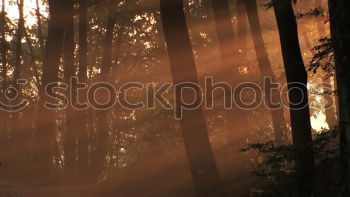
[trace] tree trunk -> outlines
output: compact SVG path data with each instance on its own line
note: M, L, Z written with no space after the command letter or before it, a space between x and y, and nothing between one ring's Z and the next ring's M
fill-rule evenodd
M336 105L333 101L333 96L329 95L325 97L327 102L328 103L333 105L329 106L326 106L326 111L325 109L326 115L326 120L328 124L330 129L333 129L338 123L336 116L337 113L335 109L336 109ZM326 30L324 22L323 17L319 19L321 20L316 20L317 27L319 36L319 38L323 38L329 35ZM323 83L326 84L324 87L325 90L332 91L334 90L331 85L331 79L328 77L323 77ZM315 3L316 7L322 7L323 5L323 1L321 0L315 0Z
M2 64L2 86L3 90L5 90L7 86L7 55L8 45L6 39L6 26L5 5L6 1L4 0L2 0L2 5L1 20L3 23L1 29L1 46Z
M36 11L35 13L37 21L38 31L38 38L40 46L40 49L42 53L44 50L44 40L42 28L41 14L40 11L39 0L36 0Z
M181 128L185 147L195 189L199 196L209 190L213 189L220 184L220 178L209 140L205 119L201 108L189 110L183 110L183 117L180 121ZM165 38L167 45L170 64L173 80L175 85L184 82L190 82L198 84L198 80L196 67L193 55L191 43L186 22L185 15L183 8L183 0L160 0L161 16ZM191 92L184 91L184 98L190 98L193 96ZM181 98L177 97L175 101L179 106ZM177 88L174 94L179 95L179 89Z
M237 37L239 49L238 61L237 62L242 65L243 64L244 66L247 61L247 19L245 5L245 0L238 0L237 3L237 10L238 8L237 15Z
M350 149L350 67L349 69L350 61L350 52L348 48L350 45L350 28L349 30L350 22L349 20L350 16L349 10L350 8L350 2L346 0L329 0L330 21L331 27L331 33L332 41L334 48L335 60L336 74L339 111L340 144L341 144L342 171L341 176L342 176L342 180L346 187L346 193L341 196L348 196L350 192Z
M215 23L215 28L219 45L222 67L227 71L216 77L216 81L226 81L234 77L239 78L238 68L243 58L242 54L238 54L238 43L233 27L232 19L229 2L228 0L211 0L211 4L213 8L213 11ZM245 111L235 108L233 109L226 110L227 124L226 128L228 128L226 132L228 149L231 153L235 152L237 153L238 151L233 149L240 149L241 144L237 143L238 138L241 133L245 133L246 129L242 127L238 128L232 129L240 120L237 119L237 114L241 114L242 119L245 121L247 120ZM240 27L242 29L244 25L242 21L240 21ZM240 34L245 32L241 29L240 29ZM242 16L242 12L238 13ZM242 20L243 16L239 18Z
M22 95L21 86L17 83L20 78L21 73L22 69L22 40L24 32L24 17L23 12L24 0L19 0L18 3L18 15L19 13L18 26L16 32L15 39L16 37L15 49L15 53L14 51L15 57L14 65L13 80L13 86L17 91L19 99ZM20 113L22 112L11 112L12 113L11 126L11 138L12 142L11 146L10 150L15 149L18 147L18 142L20 142L23 135L20 134L21 127L20 120Z
M7 54L8 48L7 50L8 45L6 39L6 33L5 28L6 30L5 13L5 0L2 0L2 2L1 21L3 22L1 29L1 46L2 66L1 70L2 84L2 88L1 92L0 101L3 102L5 101L4 94L5 96L5 91L7 87ZM4 161L8 159L8 155L7 155L5 150L7 146L8 136L7 132L8 130L8 114L6 111L0 110L1 125L2 125L0 129L0 163L4 163Z
M263 82L265 78L270 78L272 83L276 83L276 80L274 76L269 58L265 46L261 30L260 21L258 13L258 9L256 0L245 0L244 2L248 16L249 24L250 22L251 31L258 63L261 75L261 81ZM283 107L277 108L272 106L271 103L281 103L280 93L278 90L272 91L269 87L265 87L264 90L265 95L265 99L271 113L273 129L274 129L275 139L276 144L280 145L284 143L286 139L286 134L285 136L286 129L286 125L287 126L285 121Z
M65 6L63 2L59 0L49 0L49 12L50 16L48 24L48 35L45 52L43 64L43 70L42 81L39 93L40 96L39 101L38 130L37 135L37 141L38 147L36 151L38 158L36 158L38 165L35 166L40 169L38 173L39 178L44 178L50 175L50 169L52 164L51 145L54 136L56 124L56 114L54 110L51 110L44 107L45 102L49 101L48 97L44 91L45 86L53 82L58 82L58 75L60 60L62 50L64 31L64 26L62 18L66 13L64 8Z
M24 30L24 17L23 12L24 0L19 0L18 9L19 17L17 30L16 35L16 39L15 58L14 79L14 86L20 93L20 87L17 82L18 79L20 79L21 65L22 47L22 41Z
M94 155L95 155L94 160L94 167L98 175L103 171L103 167L105 162L105 158L108 151L108 135L109 123L108 119L110 110L102 109L97 109L97 124L98 140L96 149ZM110 77L112 65L112 57L111 59L112 52L113 34L114 28L116 24L116 17L114 14L114 9L110 8L108 15L108 19L106 28L106 32L104 40L104 47L103 45L104 50L102 60L101 73L99 77L99 81L110 82ZM103 94L96 96L103 99L107 95Z
M65 6L65 13L63 17L64 33L63 58L64 64L64 79L67 84L70 84L70 81L75 74L74 55L74 50L75 46L74 39L74 1L70 0L62 0ZM81 117L76 116L77 114L70 104L66 109L66 128L64 142L65 163L66 173L72 181L72 175L76 173L76 149L77 133L76 122L74 121ZM71 96L69 90L66 94L67 96ZM75 98L72 98L71 102L75 102Z
M79 52L78 56L79 66L79 71L78 75L79 81L83 83L87 83L87 77L88 73L87 66L87 52L88 48L87 41L87 33L88 29L87 20L87 13L88 9L86 0L79 0L79 40ZM86 128L87 123L86 110L78 111L79 114L76 116L80 118L77 123L78 128L78 157L79 165L78 165L80 172L81 178L84 178L86 175L88 167L88 136ZM80 95L84 95L78 100L81 102L86 103L86 90Z
M217 37L219 42L220 50L221 57L224 68L231 69L237 68L235 59L237 55L237 48L235 42L236 36L233 28L231 12L230 11L229 1L227 0L212 0L213 11L214 15L216 31Z
M36 62L37 59L34 53L34 51L31 40L29 36L29 34L26 29L24 30L25 36L25 37L27 44L29 52L29 54L31 57L31 61L30 61L33 67L33 73L36 83L38 89L40 86L40 80L38 68Z
M307 72L304 65L300 49L297 26L291 0L273 0L273 4L275 12L280 38L282 52L289 92L289 102L292 132L293 144L297 154L297 158L295 160L295 166L297 175L298 191L298 196L310 196L313 190L314 176L314 161L312 147L312 141L310 115L308 101L307 78Z

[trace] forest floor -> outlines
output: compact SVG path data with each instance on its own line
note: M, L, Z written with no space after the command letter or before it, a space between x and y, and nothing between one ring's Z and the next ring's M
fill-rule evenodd
M172 166L173 162L169 158L151 159L143 162L139 162L138 164L114 173L108 182L102 186L85 186L30 188L0 189L0 197L193 197L194 193L189 170L184 159L177 159L177 164ZM216 153L218 167L222 178L222 186L214 194L208 196L219 197L248 197L251 190L258 182L256 178L249 174L249 170L246 167L247 155L236 154L234 161L228 157L219 157ZM178 154L177 158L181 158Z

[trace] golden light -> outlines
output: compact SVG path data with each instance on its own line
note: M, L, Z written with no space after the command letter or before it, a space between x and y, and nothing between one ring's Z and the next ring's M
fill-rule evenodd
M24 14L25 24L27 27L30 27L37 23L35 12L37 7L36 2L36 0L24 0L24 6L23 10ZM16 3L13 1L5 0L5 5L6 9L5 9L7 13L7 17L11 20L17 20L19 17L18 8L17 3ZM43 2L42 0L38 0L38 2L40 9L41 15L45 17L48 17L47 7L46 6ZM0 3L2 8L2 0Z

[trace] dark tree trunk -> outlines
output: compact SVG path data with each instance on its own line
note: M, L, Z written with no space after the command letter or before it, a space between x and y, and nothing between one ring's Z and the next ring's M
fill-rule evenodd
M326 110L326 120L328 124L330 129L334 128L338 123L336 116L337 112L335 111L336 107L336 103L333 102L333 96L325 96L327 103L332 104L331 106L327 106ZM320 17L320 20L317 20L315 21L317 25L318 33L320 38L323 38L329 35L329 33L327 33L325 26L325 21L323 17ZM323 79L323 83L326 84L324 87L325 90L332 91L334 90L331 85L331 79L328 77L324 77ZM316 7L323 7L323 1L321 0L315 0L315 3Z
M262 35L259 16L258 13L258 9L256 0L245 0L245 5L248 16L249 23L251 28L251 32L253 40L258 63L261 75L261 80L264 81L264 78L270 78L272 83L277 83L273 73L271 65ZM283 107L277 108L272 106L271 103L281 103L280 93L278 90L272 91L269 87L265 87L264 90L265 95L265 99L271 113L273 127L275 135L275 140L276 144L283 144L286 139L285 131L286 133L286 126L287 126L285 121Z
M350 60L350 51L348 47L350 46L350 28L349 30L350 22L350 15L349 11L350 7L350 1L344 0L329 0L330 21L331 27L331 35L334 49L335 59L336 74L339 111L340 142L341 144L342 172L342 180L346 187L345 193L341 196L348 196L350 192L350 131Z
M199 195L218 186L220 178L209 140L205 119L201 108L183 111L183 117L180 121L181 128L185 147L194 185L196 190ZM161 16L165 38L167 44L171 70L173 78L174 84L178 84L184 82L198 83L197 71L193 55L191 43L186 22L185 15L183 8L183 0L161 0L160 4L161 12ZM184 91L184 97L187 98L193 96L191 92ZM177 104L179 104L181 98L176 97ZM176 89L174 94L179 95L179 89Z
M79 0L79 40L79 52L78 56L79 66L79 71L78 75L79 81L83 83L87 83L87 77L88 73L87 66L87 52L88 48L87 41L87 33L88 29L87 20L87 13L88 9L86 0ZM79 122L75 124L77 124L78 128L78 157L80 174L84 177L87 172L88 166L88 136L86 128L87 122L86 110L78 112ZM80 95L83 95L78 101L85 103L86 102L86 98L84 95L86 95L86 90Z
M70 82L71 78L75 76L74 53L75 44L74 41L74 0L62 0L65 6L65 13L63 17L64 33L63 58L64 64L64 79L67 84L71 83ZM71 105L69 105L66 110L66 128L64 142L65 164L66 169L66 173L71 177L76 171L76 151L77 131L75 119L76 120L81 117L77 117L77 113L73 109ZM67 96L71 96L69 91L65 93ZM72 98L72 102L75 101L75 98ZM72 180L72 177L68 178Z
M298 192L298 196L309 196L312 194L314 179L314 161L312 147L312 141L310 115L308 101L307 78L307 72L304 65L300 49L297 26L291 0L273 0L273 4L275 12L280 38L281 46L285 69L289 92L290 110L293 144L298 156L295 161L295 166L297 174Z
M37 154L37 162L38 174L39 178L41 178L49 176L52 163L51 144L54 138L55 129L56 125L56 115L55 111L45 108L44 103L50 100L44 91L45 86L50 83L58 81L58 75L60 60L62 50L64 31L64 27L62 18L65 14L64 3L59 0L49 0L49 12L50 16L48 24L48 36L46 44L43 67L42 83L39 92L40 97L39 102L38 128L37 137L37 142L38 146L36 150Z

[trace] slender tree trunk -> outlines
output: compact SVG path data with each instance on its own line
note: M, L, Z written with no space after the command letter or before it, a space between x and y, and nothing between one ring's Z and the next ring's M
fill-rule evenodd
M300 49L297 26L291 0L273 0L273 4L275 12L280 38L281 46L285 69L289 92L290 112L292 132L293 144L297 154L297 157L295 161L295 166L297 174L298 192L298 196L309 196L313 193L314 173L315 168L314 165L314 161L312 147L312 141L310 115L308 101L307 78L307 72L304 65Z
M350 67L349 69L350 61L350 52L348 48L350 45L350 28L349 30L350 22L350 15L349 11L350 7L350 2L346 0L329 0L330 21L331 27L331 32L332 42L334 47L335 61L336 72L337 88L339 108L339 119L340 135L342 166L342 180L346 187L345 194L342 194L342 196L348 196L350 192L350 123Z
M238 58L239 58L237 62L244 65L246 63L247 59L247 19L245 5L245 0L238 0L237 7L238 11L237 12L237 37L239 49L239 53Z
M38 31L38 38L40 46L40 49L43 53L44 49L44 39L43 35L42 26L41 16L40 9L39 0L36 0L36 11L35 13L37 21Z
M21 55L22 57L22 40L24 32L24 17L23 12L24 0L19 0L18 9L19 17L17 30L16 35L16 41L15 56L15 60L14 79L14 86L20 93L20 87L17 82L18 79L20 79L21 65L22 65L21 61L22 61Z
M29 54L31 58L31 61L30 61L32 65L33 69L33 73L36 83L38 89L40 86L40 78L38 68L36 62L37 58L38 59L35 55L31 40L29 36L29 34L26 29L24 30L25 36L25 37L29 51Z
M251 29L251 32L253 39L255 50L260 71L262 80L263 82L266 77L270 78L272 83L277 83L273 73L272 68L265 45L262 34L261 30L260 21L258 13L258 9L256 0L246 0L244 1ZM273 103L281 103L280 94L278 90L272 91L269 87L265 87L264 90L265 95L265 99L271 113L273 127L275 135L275 140L276 144L283 144L286 139L285 131L286 133L286 123L285 121L283 107L276 108L271 105Z
M2 0L2 5L1 20L3 24L2 23L1 32L1 46L2 66L1 71L2 83L2 87L0 99L1 102L4 102L4 97L5 91L7 87L7 54L8 48L7 50L8 45L6 39L6 33L5 28L6 30L6 23L5 6L6 1ZM1 125L2 125L0 129L0 162L3 164L6 159L7 161L7 155L4 151L7 145L8 137L7 131L8 129L8 120L6 111L0 110Z
M205 119L201 108L183 111L183 117L180 121L181 128L185 147L194 185L198 195L200 195L207 191L212 189L219 185L220 178L209 140ZM165 39L167 44L170 63L174 84L178 84L184 82L198 83L197 71L193 55L191 43L186 22L185 15L183 8L183 0L160 0L161 15ZM190 98L193 96L191 92L184 91L184 98ZM180 104L181 98L177 97L176 100L177 104ZM175 93L178 97L180 90L176 88Z
M38 148L36 151L38 156L37 160L38 164L36 167L40 169L38 173L39 178L48 177L50 174L50 170L52 166L51 146L53 139L56 127L56 115L55 111L48 109L44 107L45 102L50 101L45 91L45 86L53 82L58 82L58 75L60 60L62 50L64 31L64 26L62 16L66 14L64 2L57 0L49 0L49 12L50 16L48 24L48 36L45 51L43 69L42 81L39 93L40 96L39 101L38 130L37 135Z
M74 41L74 0L62 0L65 6L65 15L63 16L64 32L63 58L64 62L64 79L67 84L70 84L70 79L75 76L74 53L75 44ZM77 158L76 151L77 133L77 129L75 119L78 119L77 114L70 104L66 110L66 127L64 143L65 162L66 172L69 177L67 178L73 180L72 176L76 174L76 156ZM67 96L71 96L69 90L66 94ZM75 102L75 98L72 98L71 102Z
M6 1L4 0L2 0L2 7L1 20L3 23L1 29L1 46L2 64L2 87L4 91L7 87L7 57L8 45L6 39L6 14L5 5Z
M17 3L19 17L18 22L17 29L15 34L15 38L14 59L13 86L16 90L18 99L22 98L22 92L21 87L18 82L20 78L22 69L22 54L23 56L22 42L24 31L24 17L23 12L24 0L18 0ZM24 154L20 156L12 156L19 152L18 151L19 144L25 141L25 132L19 132L24 129L22 127L22 122L20 116L23 112L19 111L14 111L16 112L11 112L10 127L10 143L8 147L12 154L10 159L13 163L11 165L18 167L24 162L23 160L25 156Z
M98 141L95 153L94 166L97 173L101 173L103 171L103 167L105 162L105 158L108 151L108 135L109 123L108 119L110 111L105 109L97 109L97 123ZM114 9L110 8L108 15L108 19L106 28L106 32L104 40L104 50L101 69L100 81L110 82L110 77L112 65L112 57L111 59L112 52L113 34L114 28L116 24L116 17L114 14ZM103 98L107 95L103 94L98 96L99 98Z
M219 43L222 62L225 68L230 68L232 69L238 67L236 66L236 62L237 48L235 42L236 36L233 28L231 12L230 11L229 1L227 0L212 0L213 11L214 15L216 31L217 36Z
M19 13L18 25L15 37L16 37L15 50L15 60L14 64L13 81L13 87L17 90L18 94L18 98L22 96L21 86L17 83L20 78L21 73L22 69L22 51L23 53L22 44L22 40L24 32L24 17L23 12L24 0L19 0L18 3L18 15ZM20 134L21 126L20 117L20 113L22 112L12 112L11 129L12 129L11 134L11 139L13 142L10 147L14 149L18 148L18 142L20 142L23 135Z
M218 40L222 66L228 72L224 72L222 75L217 76L216 81L227 81L228 79L237 78L239 82L244 81L242 75L238 72L239 66L244 65L246 58L246 35L247 27L245 15L244 4L243 0L238 0L238 27L237 36L242 36L237 38L233 28L232 18L230 9L229 0L211 0L211 2L213 9L215 24L215 28ZM231 153L237 153L243 144L237 143L237 141L242 142L245 140L239 139L242 137L242 133L246 133L249 128L247 123L249 114L246 110L242 110L239 108L233 108L235 109L226 110L227 122L227 129L226 134L229 147ZM239 128L235 127L236 124L244 125ZM239 54L239 48L243 52Z
M111 8L108 14L108 19L106 29L106 34L104 40L104 50L102 62L101 73L102 73L101 78L102 79L106 77L106 78L110 78L111 71L112 65L112 56L111 58L112 52L113 34L114 28L116 24L116 19L117 19L113 12L114 12L114 9Z
M78 75L79 81L83 83L87 83L87 78L88 72L87 68L88 64L87 59L87 52L88 48L87 41L87 33L88 29L87 20L87 13L88 9L86 0L78 0L79 6L79 52L78 56L79 66L79 71ZM87 110L82 110L84 111L80 111L78 115L79 119L77 123L78 127L78 157L80 174L82 178L86 178L86 175L89 163L88 158L88 134L86 129L87 121ZM86 101L86 90L82 94L81 92L82 97L78 101L85 103Z
M330 129L334 128L338 123L337 119L336 118L336 105L333 101L333 96L329 95L325 97L327 102L328 103L332 105L330 106L326 106L326 111L325 109L326 115L326 120L328 124ZM317 25L318 33L320 38L323 38L329 35L326 30L324 22L323 17L320 17L320 20L317 20L315 21ZM333 91L334 89L333 87L332 89L331 81L330 77L323 77L323 83L328 85L326 85L324 86L324 90ZM322 0L315 0L315 3L316 7L322 7L323 5Z

